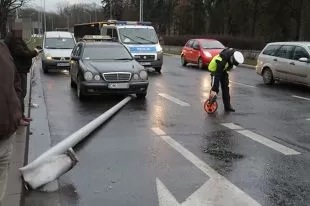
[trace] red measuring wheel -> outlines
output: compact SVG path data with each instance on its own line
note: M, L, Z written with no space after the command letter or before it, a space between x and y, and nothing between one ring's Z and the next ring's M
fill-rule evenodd
M209 114L211 114L217 111L218 105L217 101L216 100L212 100L212 101L209 99L205 101L204 106L204 110Z

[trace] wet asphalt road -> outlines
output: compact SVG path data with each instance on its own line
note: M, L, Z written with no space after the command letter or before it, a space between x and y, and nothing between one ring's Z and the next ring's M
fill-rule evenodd
M199 189L211 177L205 174L152 130L152 128L160 128L166 134L216 171L245 193L239 195L241 200L246 194L261 205L310 205L310 120L309 100L297 97L310 98L309 88L285 84L278 84L271 86L263 85L261 78L251 69L239 68L231 73L231 101L237 112L228 114L224 113L220 96L219 100L220 106L216 114L208 115L203 110L203 101L207 98L210 87L210 76L208 72L200 70L194 66L181 67L178 57L165 56L162 75L150 73L150 84L146 100L133 100L121 110L108 122L101 127L75 149L80 161L78 165L58 181L63 188L58 193L50 195L42 194L34 196L30 193L26 198L26 205L36 205L47 206L57 196L61 206L115 206L159 206L156 179L160 180L180 204ZM125 97L96 97L82 103L76 99L75 90L70 88L69 77L66 72L52 72L46 75L42 73L41 77L45 98L51 138L53 145L65 138L122 100ZM245 133L225 127L222 123L232 123L243 128ZM285 148L299 153L297 155L285 154ZM219 195L227 195L219 190ZM221 205L231 205L227 202Z

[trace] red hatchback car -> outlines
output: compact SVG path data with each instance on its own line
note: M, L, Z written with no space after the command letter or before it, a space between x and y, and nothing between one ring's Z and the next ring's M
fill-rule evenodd
M222 43L216 40L212 39L190 39L182 49L181 58L182 65L185 66L189 63L197 64L200 69L201 69L208 65L214 56L215 56L221 52L225 47Z

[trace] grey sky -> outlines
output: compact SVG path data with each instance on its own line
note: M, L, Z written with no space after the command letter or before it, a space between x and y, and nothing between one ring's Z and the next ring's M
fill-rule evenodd
M95 3L99 5L101 1L99 0L45 0L46 10L49 11L57 11L58 6L59 2L61 4L67 4L86 3ZM35 7L35 8L43 6L43 4L44 0L30 0L28 4L29 7Z

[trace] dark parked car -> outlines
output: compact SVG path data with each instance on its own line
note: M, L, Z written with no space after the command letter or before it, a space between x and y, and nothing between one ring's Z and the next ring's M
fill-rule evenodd
M70 64L71 86L76 87L78 99L83 99L89 95L112 94L136 94L138 98L143 98L147 95L148 83L148 74L144 67L139 64L133 57L126 47L120 43L107 41L99 42L87 42L85 41L77 43L72 52Z

